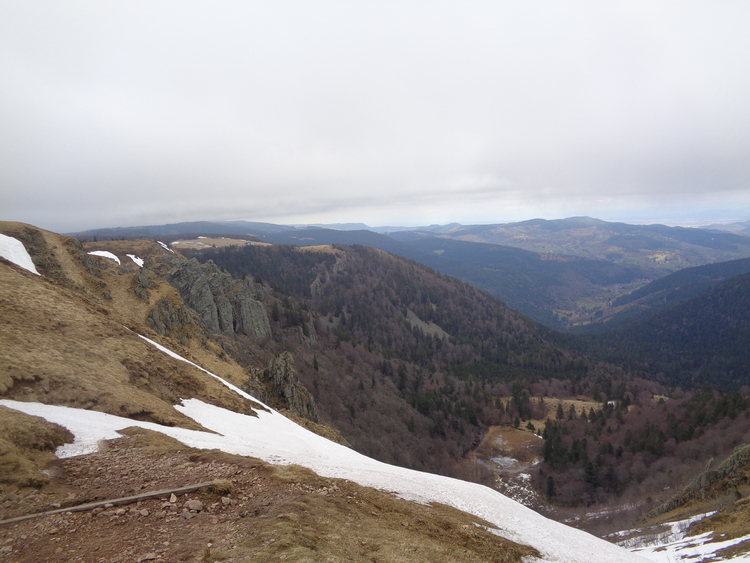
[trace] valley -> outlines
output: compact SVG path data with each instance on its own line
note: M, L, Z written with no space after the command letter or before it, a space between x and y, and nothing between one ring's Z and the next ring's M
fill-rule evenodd
M583 337L553 332L472 286L417 263L371 247L323 243L300 248L277 244L234 244L246 238L206 234L210 247L188 250L172 242L190 239L175 232L173 240L91 240L84 243L20 224L1 223L2 232L23 242L40 274L38 280L5 261L2 265L3 400L64 405L113 414L136 422L203 431L213 424L185 414L179 401L201 401L261 420L270 406L310 430L386 464L479 482L547 516L602 535L629 528L692 482L712 457L719 464L750 439L750 405L747 373L741 371L746 284L742 275L716 274L705 289L693 292L662 320L651 319L663 336L678 327L697 326L692 314L724 344L705 342L717 350L710 364L690 366L694 374L680 379L666 352L680 337L646 337L649 344L660 343L661 364L642 360L649 351L625 332ZM64 502L62 477L38 473L50 462L49 449L29 447L33 440L12 446L14 467L4 479L4 491L16 491L5 509L23 511L33 506L30 484L51 494L50 503ZM745 489L738 485L713 498L713 507L744 514ZM254 398L240 399L219 380L233 384ZM711 389L694 385L707 379L703 372L724 385ZM703 337L697 332L688 342L699 353ZM741 484L740 463L727 478ZM740 263L721 272L743 271ZM688 511L707 511L700 502ZM206 380L206 369L221 376ZM681 347L669 353L687 357Z

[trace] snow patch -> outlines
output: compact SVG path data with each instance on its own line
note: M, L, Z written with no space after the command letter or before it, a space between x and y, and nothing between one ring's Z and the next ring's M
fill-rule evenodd
M617 536L627 538L616 542L619 545L630 549L660 547L670 543L678 542L684 539L687 533L688 528L694 523L714 514L716 512L709 512L678 521L668 523L658 527L659 531L655 533L644 533L643 529L626 530L617 533Z
M40 275L22 242L12 237L0 233L0 256L17 265L37 275Z
M719 561L723 559L714 559L714 554L719 551L739 544L746 541L750 540L750 535L724 541L713 541L713 531L701 535L689 537L652 547L637 550L633 551L652 561L658 563L668 563L710 561ZM743 553L736 557L732 557L730 561L750 561L750 553Z
M91 251L93 252L88 252L89 255L100 256L98 257L103 257L116 261L118 265L122 263L121 262L119 258L114 254L108 251Z
M624 530L610 535L611 539L620 538L626 538L616 540L618 545L627 548L651 561L658 563L671 563L705 561L719 561L723 559L715 555L718 551L750 540L750 535L723 541L713 541L721 538L713 538L713 532L687 537L687 531L690 525L716 513L710 512L655 527L658 531L651 533L643 529ZM729 559L733 561L750 561L750 553L743 553Z
M157 241L159 245L160 245L165 249L170 252L174 253L175 252L164 243L160 241Z
M132 254L126 254L126 256L127 256L133 260L139 267L143 267L144 263L144 259L138 257Z

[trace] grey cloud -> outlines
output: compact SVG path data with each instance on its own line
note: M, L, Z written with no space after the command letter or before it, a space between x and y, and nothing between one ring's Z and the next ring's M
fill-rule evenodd
M734 211L739 219L750 215L750 109L748 3L731 2L709 5L670 1L593 3L326 2L231 3L173 2L4 4L0 10L0 192L5 217L60 230L190 219L246 219L292 222L358 221L386 223L485 222L582 213L610 219L621 213L672 215Z

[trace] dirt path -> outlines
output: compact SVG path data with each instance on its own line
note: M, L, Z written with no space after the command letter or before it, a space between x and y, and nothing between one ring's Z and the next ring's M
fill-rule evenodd
M172 488L218 479L226 479L232 483L232 492L224 496L204 490L170 499L170 495L140 500L125 506L100 507L84 512L65 512L0 527L0 553L12 561L33 563L43 561L124 562L155 560L186 561L202 557L205 551L230 548L234 538L234 522L248 515L261 514L269 505L293 498L295 491L268 485L269 477L262 464L236 459L225 462L208 454L176 452L160 456L148 455L132 447L133 438L128 437L109 442L107 450L100 453L61 460L55 471L57 478L51 491L36 493L32 491L6 501L0 513L4 519L24 513L134 495L149 490ZM191 511L184 506L187 500L200 500L203 510Z
M341 480L326 479L298 466L270 466L258 460L225 454L216 450L190 450L158 433L139 435L136 429L133 435L106 442L98 453L61 460L51 470L52 484L41 491L23 490L0 497L0 519L199 483L220 480L231 482L231 493L204 490L175 497L165 493L162 497L142 499L125 506L106 505L82 512L67 511L0 526L0 563L70 562L75 563L141 563L145 561L191 562L222 561L226 563L293 561L327 561L408 563L511 562L536 552L492 534L481 520L446 506L413 504L388 494Z

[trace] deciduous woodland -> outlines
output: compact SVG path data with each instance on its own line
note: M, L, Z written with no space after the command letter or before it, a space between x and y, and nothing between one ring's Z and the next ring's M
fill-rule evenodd
M612 336L564 337L507 308L504 304L462 282L378 250L359 246L303 250L289 246L248 246L190 252L203 263L209 260L235 277L271 287L269 306L275 347L293 349L301 380L313 394L324 419L340 430L355 448L384 461L446 474L461 474L455 463L476 445L488 425L507 424L541 433L545 439L543 463L537 467L533 481L538 493L554 504L562 506L649 499L654 504L696 474L710 457L724 457L746 440L750 428L750 405L737 384L748 380L729 359L724 362L724 391L695 387L709 376L695 377L672 363L695 339L676 345L690 320L676 328L661 321L660 337L645 337L645 327ZM558 412L556 397L593 398L600 406L585 412ZM660 340L672 342L669 355L654 348ZM712 370L723 369L716 354L710 362ZM470 477L487 480L490 476L476 471Z

